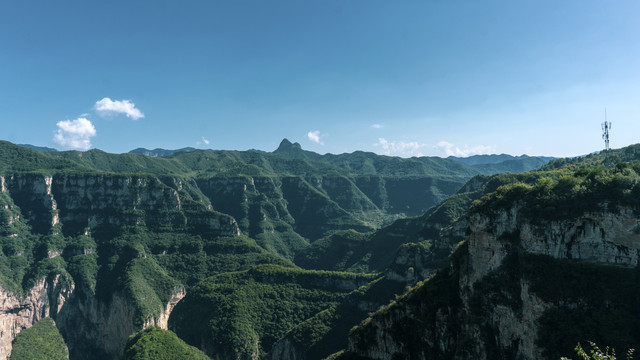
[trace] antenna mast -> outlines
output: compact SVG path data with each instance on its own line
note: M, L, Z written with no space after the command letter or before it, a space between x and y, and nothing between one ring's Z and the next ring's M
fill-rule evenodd
M605 121L606 122L602 123L602 128L603 132L602 137L604 139L605 143L605 151L609 151L610 147L609 146L609 131L611 128L612 123L607 121L607 113L605 108Z

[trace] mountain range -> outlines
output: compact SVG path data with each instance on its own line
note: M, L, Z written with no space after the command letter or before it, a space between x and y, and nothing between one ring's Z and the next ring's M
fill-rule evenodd
M635 284L640 246L637 237L640 185L639 145L573 159L494 155L469 159L422 157L405 159L364 152L337 155L312 153L285 139L274 152L182 149L174 151L136 149L139 153L111 154L100 151L41 151L0 141L0 357L36 358L40 339L73 359L128 359L167 358L262 359L388 359L553 358L569 355L577 341L594 340L625 349L638 342L638 288Z

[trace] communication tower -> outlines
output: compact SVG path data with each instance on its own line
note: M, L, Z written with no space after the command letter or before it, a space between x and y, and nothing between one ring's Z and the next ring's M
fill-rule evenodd
M602 130L603 132L602 137L605 142L605 151L607 151L610 149L609 146L609 131L611 128L612 123L607 121L607 117L606 108L605 111L605 122L602 123Z

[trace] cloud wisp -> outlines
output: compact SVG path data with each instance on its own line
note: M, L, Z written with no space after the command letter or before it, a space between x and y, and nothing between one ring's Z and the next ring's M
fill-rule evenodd
M91 138L96 136L97 134L96 130L92 123L86 118L80 117L79 119L60 121L56 124L58 128L54 136L54 142L64 148L80 150L88 150L91 146Z
M202 136L200 141L197 141L196 144L198 146L209 145L211 141L203 136Z
M389 141L384 138L379 138L377 143L373 145L382 149L382 153L386 155L391 155L404 157L423 156L423 153L419 150L427 145L412 141L407 142L401 141Z
M144 114L137 108L136 108L134 103L129 100L113 100L107 97L106 97L96 102L94 107L97 112L102 116L108 116L120 114L124 114L128 117L134 120L137 120L141 118L144 118Z
M373 124L372 123L371 128L376 129L380 129L384 127L382 124L379 124L375 123L377 124Z
M479 145L471 147L465 144L463 148L459 148L453 144L446 141L441 141L433 147L436 149L444 152L447 156L466 157L474 155L496 153L496 146Z
M310 131L307 133L307 137L312 141L321 145L325 145L324 144L320 139L321 135L320 136L320 131L316 130L314 131Z

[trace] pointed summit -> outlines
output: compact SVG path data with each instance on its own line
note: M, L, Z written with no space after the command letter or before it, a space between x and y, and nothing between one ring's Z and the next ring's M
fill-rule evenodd
M285 152L285 153L302 149L300 144L296 142L297 143L291 143L288 139L284 138L281 142L278 148L273 152L281 153Z
M310 151L303 150L300 144L296 142L292 144L288 139L284 138L277 149L273 153L289 158L296 159L317 159L322 156Z

